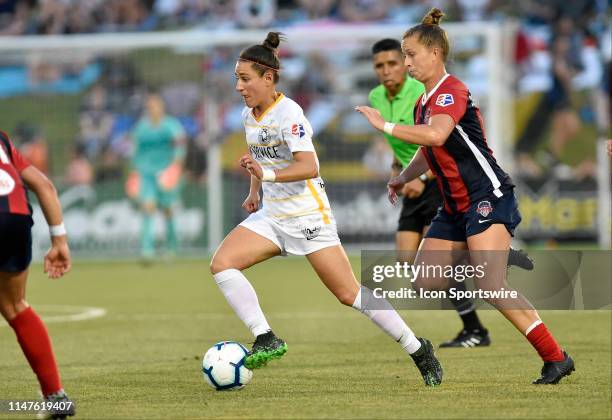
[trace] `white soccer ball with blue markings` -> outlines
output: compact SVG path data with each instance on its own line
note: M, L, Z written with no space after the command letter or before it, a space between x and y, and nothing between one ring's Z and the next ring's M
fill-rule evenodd
M204 355L202 369L204 377L209 385L217 390L233 390L240 389L250 382L253 372L244 366L244 361L248 351L244 346L237 342L231 341L224 341L216 344L209 349Z

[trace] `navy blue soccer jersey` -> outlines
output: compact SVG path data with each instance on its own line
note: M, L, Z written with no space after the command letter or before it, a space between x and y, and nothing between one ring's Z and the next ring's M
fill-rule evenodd
M422 152L426 158L430 168L437 175L437 182L444 199L444 207L447 213L466 213L472 204L493 195L499 198L511 192L514 186L508 174L501 169L487 144L482 117L479 109L474 103L466 86L454 76L447 74L440 81L429 93L424 93L417 102L415 109L415 124L428 124L431 117L438 114L446 114L453 118L456 125L443 146L422 146Z

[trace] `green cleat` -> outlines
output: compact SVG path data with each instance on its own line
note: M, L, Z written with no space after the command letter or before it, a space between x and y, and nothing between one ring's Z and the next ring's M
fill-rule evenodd
M275 335L272 331L267 331L269 332L257 336L255 341L251 350L246 356L244 364L248 369L256 369L265 366L269 360L281 358L287 351L288 347L286 343Z
M423 378L425 385L433 387L438 386L442 383L443 369L435 355L433 347L429 340L422 338L418 338L422 345L416 353L411 354L415 364L419 370Z

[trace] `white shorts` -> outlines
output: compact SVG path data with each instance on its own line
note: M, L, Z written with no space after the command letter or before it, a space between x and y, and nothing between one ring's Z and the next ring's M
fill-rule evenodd
M332 219L330 224L324 224L320 215L313 215L296 217L281 221L269 217L264 214L262 209L252 214L238 225L244 227L268 239L277 245L280 249L282 255L292 254L293 255L307 255L324 248L339 245L340 241L337 233L336 222Z

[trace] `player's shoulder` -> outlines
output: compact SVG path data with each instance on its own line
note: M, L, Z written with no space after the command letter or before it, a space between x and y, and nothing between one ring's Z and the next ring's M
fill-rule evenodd
M468 90L468 86L455 76L453 75L449 75L444 81L441 86L442 89L445 89L459 91L463 91L467 92Z
M170 115L166 115L165 118L165 124L172 126L181 125L181 124L180 120L176 117Z
M279 112L283 112L296 113L296 112L303 113L302 107L295 101L287 96L283 95L283 97L278 101L277 107Z
M245 121L246 121L249 116L250 112L251 112L251 108L250 108L246 106L242 109L241 116L242 120Z
M304 114L302 107L296 102L292 99L288 97L283 95L277 104L274 110L280 119L286 118L288 117L293 118Z

